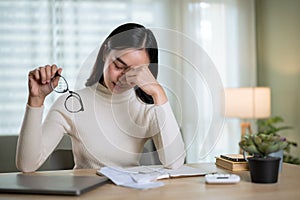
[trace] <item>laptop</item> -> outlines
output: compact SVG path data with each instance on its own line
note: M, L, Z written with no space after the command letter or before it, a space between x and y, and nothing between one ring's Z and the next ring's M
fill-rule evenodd
M0 174L0 193L11 193L34 194L38 194L61 195L80 195L97 187L103 184L109 180L105 177L97 176L83 176L61 175L52 175L26 174L18 174L9 173L5 174Z

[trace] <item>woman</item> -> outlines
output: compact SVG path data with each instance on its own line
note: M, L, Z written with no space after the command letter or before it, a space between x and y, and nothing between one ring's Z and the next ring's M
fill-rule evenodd
M29 72L29 97L23 122L18 141L16 161L18 169L24 172L30 172L38 169L52 152L63 137L64 133L68 133L71 138L75 164L74 168L99 168L103 166L138 166L143 147L146 141L152 138L157 149L160 161L166 168L178 168L183 164L185 156L184 146L180 132L166 95L163 89L156 79L158 63L158 52L156 40L152 32L141 25L132 23L128 23L117 27L104 41L99 51L92 73L86 83L87 87L75 92L71 92L69 96L76 97L80 104L80 109L73 110L69 107L70 101L67 94L58 98L49 111L43 123L43 104L46 97L57 87L62 69L54 65L43 66Z

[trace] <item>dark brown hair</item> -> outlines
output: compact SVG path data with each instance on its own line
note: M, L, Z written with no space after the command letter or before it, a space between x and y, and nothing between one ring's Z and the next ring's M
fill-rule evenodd
M143 26L139 24L131 23L127 23L118 27L112 31L102 44L98 53L97 58L90 76L87 80L85 85L90 86L98 82L103 83L104 56L107 52L114 49L121 50L130 48L139 49L145 49L149 57L150 63L149 68L155 78L157 78L158 68L158 51L157 42L154 35L151 30L147 29ZM136 86L135 91L137 96L144 102L150 104L154 104L152 97L144 92L141 88L137 87Z

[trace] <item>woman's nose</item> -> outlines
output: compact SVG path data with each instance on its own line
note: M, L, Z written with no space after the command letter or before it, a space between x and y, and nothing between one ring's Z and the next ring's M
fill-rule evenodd
M121 80L119 79L125 74L125 70L121 70L123 71L120 71L117 77L117 80Z

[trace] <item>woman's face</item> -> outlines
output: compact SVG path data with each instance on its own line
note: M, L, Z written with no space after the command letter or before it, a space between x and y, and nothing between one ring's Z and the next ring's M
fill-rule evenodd
M111 50L104 58L104 83L105 85L111 92L116 93L121 93L128 90L133 87L127 84L120 84L119 79L128 71L133 67L147 65L149 65L150 61L147 52L143 49L127 49L123 50Z

